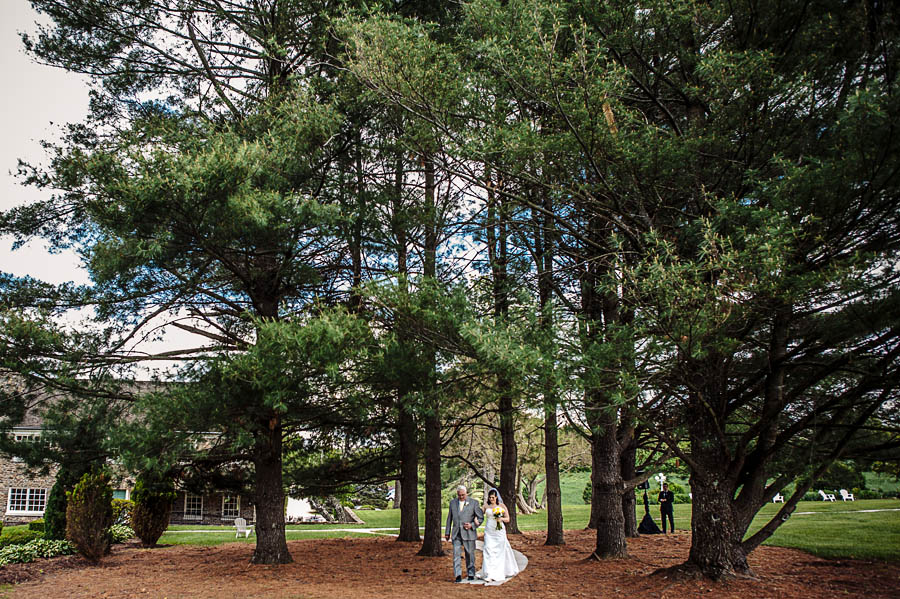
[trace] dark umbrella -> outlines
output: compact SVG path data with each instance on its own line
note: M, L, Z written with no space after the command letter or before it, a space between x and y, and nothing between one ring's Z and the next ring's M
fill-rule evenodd
M653 519L650 514L649 507L649 501L646 489L643 498L645 510L645 514L638 528L638 532L641 534L662 534L662 532Z

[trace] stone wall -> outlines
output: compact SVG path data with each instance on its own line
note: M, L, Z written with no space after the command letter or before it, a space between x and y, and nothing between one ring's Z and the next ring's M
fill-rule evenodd
M39 476L28 473L23 463L14 462L10 457L0 457L0 508L4 525L23 524L42 517L44 514L8 514L9 489L13 488L44 489L46 499L55 481L57 467L52 467L47 475Z
M223 493L212 493L203 495L202 512L201 517L186 517L185 512L185 491L178 491L171 511L170 524L223 525L233 525L234 517L222 517L223 499ZM254 522L254 508L247 496L239 495L239 516L250 522Z

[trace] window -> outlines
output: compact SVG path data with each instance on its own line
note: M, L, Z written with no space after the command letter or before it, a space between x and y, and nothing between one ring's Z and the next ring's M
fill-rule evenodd
M223 495L222 518L225 519L232 519L240 516L240 501L238 495Z
M17 443L22 442L28 442L32 443L39 442L40 438L40 433L14 433L14 439ZM23 462L23 458L14 456L11 461L19 463Z
M9 488L8 497L7 513L32 514L43 514L46 505L47 489Z
M203 500L202 496L189 493L185 493L185 503L184 518L198 520L202 519Z
M113 492L113 499L128 500L128 495L127 490L123 489L114 489Z

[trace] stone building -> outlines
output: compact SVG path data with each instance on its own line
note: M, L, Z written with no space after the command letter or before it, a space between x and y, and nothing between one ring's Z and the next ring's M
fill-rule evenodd
M24 524L43 517L50 491L54 484L58 468L52 466L46 475L29 472L21 459L0 452L0 506L3 525ZM216 492L199 495L179 489L171 510L170 523L175 524L220 525L233 523L235 518L242 517L249 522L255 521L255 508L248 497L239 494ZM40 442L43 422L38 409L27 410L24 418L9 432L17 441ZM135 480L126 473L121 473L112 480L114 498L130 500Z

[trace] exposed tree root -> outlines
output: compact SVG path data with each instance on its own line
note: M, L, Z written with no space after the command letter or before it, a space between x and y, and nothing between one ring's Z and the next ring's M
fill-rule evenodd
M717 576L706 575L699 566L690 562L686 562L673 566L657 569L649 575L655 577L663 577L675 581L679 581L705 579L717 582L727 582L731 580L758 580L758 577L749 569L745 572L741 572L733 570L728 571L724 571Z

